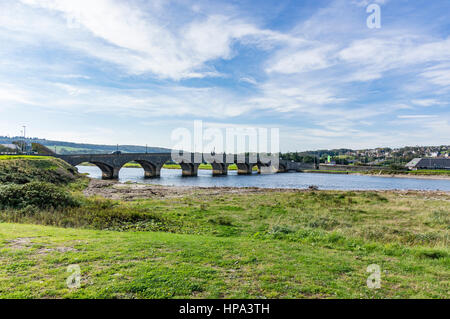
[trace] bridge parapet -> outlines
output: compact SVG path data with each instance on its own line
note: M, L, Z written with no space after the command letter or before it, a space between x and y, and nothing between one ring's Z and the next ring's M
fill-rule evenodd
M228 167L231 163L235 163L238 167L238 174L251 174L253 166L257 165L260 173L268 173L290 171L300 171L303 169L313 169L315 164L308 164L292 162L284 160L275 163L267 157L263 157L256 154L252 154L246 156L233 154L208 154L192 153L185 157L175 158L175 162L181 165L183 176L197 176L199 163L211 163L213 170L213 175L226 175L228 171ZM119 171L125 164L133 161L139 163L145 171L145 177L159 177L161 169L165 163L173 160L172 153L123 153L119 154L87 154L65 155L53 155L75 166L85 162L91 163L100 168L104 179L117 179L119 176Z

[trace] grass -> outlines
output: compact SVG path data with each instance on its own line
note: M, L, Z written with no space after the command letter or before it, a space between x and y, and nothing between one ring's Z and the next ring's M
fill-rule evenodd
M104 298L249 298L253 297L286 298L448 298L450 257L448 248L450 195L429 195L416 192L399 194L391 192L272 192L262 193L211 195L202 190L194 194L176 198L139 200L127 203L96 198L88 199L83 207L28 214L15 211L2 211L0 220L7 222L35 223L40 225L0 223L0 297L59 297ZM373 263L379 264L382 270L382 289L372 290L366 287L367 266ZM65 280L68 276L66 269L69 264L79 264L82 272L82 287L72 291L66 287ZM51 227L42 225L77 227L81 229Z
M1 228L0 293L4 298L154 298L243 298L256 297L279 298L386 298L417 297L442 298L447 296L448 273L444 267L449 263L442 259L418 257L414 255L396 256L360 249L355 252L335 249L312 243L300 243L273 239L265 240L237 237L229 238L161 233L99 231L66 229L29 225L2 224ZM379 264L382 270L382 289L372 290L366 287L367 266L373 263ZM81 270L81 287L77 289L68 289L65 283L68 276L67 265L78 264Z
M19 159L34 160L43 160L43 158L42 156L24 155L0 155L0 161L3 160L15 160Z
M193 194L180 197L162 199L157 198L124 202L96 198L84 199L83 207L67 208L61 211L53 210L30 214L6 210L0 212L0 221L9 222L21 222L68 227L83 227L121 231L128 230L163 231L188 234L211 235L222 237L233 236L243 236L248 237L269 235L278 227L289 229L284 239L290 239L307 234L322 236L337 234L348 240L373 241L384 244L396 243L408 246L421 245L444 248L449 245L450 211L449 195L431 197L414 192L401 196L393 192L344 192L330 191L308 192L273 192L269 190L261 193L210 195L208 190L200 190Z
M14 158L0 161L0 177L9 180L5 187L14 189L14 182L25 184L55 177L57 188L69 193L77 199L77 206L39 208L32 205L0 209L0 298L448 298L450 278L449 232L450 228L450 194L441 192L347 191L291 191L225 192L197 189L183 195L149 198L130 201L115 201L97 197L86 198L81 193L89 180L73 174L71 179L62 179L70 168L65 162L49 158ZM369 274L365 271L371 263L381 267L381 289L369 289L365 283ZM79 265L81 272L81 288L69 289L66 284L68 265ZM40 195L54 194L54 190Z
M450 170L429 170L423 169L425 170L408 171L408 174L411 175L435 175L450 176Z
M76 181L80 177L72 166L60 159L50 157L34 156L0 156L0 183L11 183L24 184L34 181L47 182L59 184L65 184Z

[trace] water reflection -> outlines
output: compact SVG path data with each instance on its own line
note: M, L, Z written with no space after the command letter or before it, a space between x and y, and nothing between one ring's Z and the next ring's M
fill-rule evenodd
M229 175L225 176L217 176L213 177L211 170L198 170L198 177L181 177L181 170L175 169L161 169L161 178L147 179L144 178L144 172L142 168L122 168L118 179L122 182L130 181L135 182L165 185L184 186L217 187L251 187L274 188L291 188L302 189L307 188L311 185L315 185L322 189L347 190L391 190L395 189L406 190L439 190L450 191L450 180L434 180L411 178L399 178L370 176L335 174L307 173L285 173L266 175L254 174L250 176L248 175L237 175L237 171L229 171ZM91 178L101 178L101 172L96 166L78 166L80 173L88 173Z

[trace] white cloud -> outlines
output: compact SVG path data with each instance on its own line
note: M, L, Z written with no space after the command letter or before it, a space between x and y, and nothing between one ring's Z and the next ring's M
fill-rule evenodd
M275 72L289 74L300 73L313 70L317 70L329 67L332 63L329 55L336 47L332 45L324 45L313 48L303 49L296 48L284 50L278 53L278 54L265 70L269 73Z
M416 65L420 68L419 64L434 62L446 61L450 60L450 38L438 41L432 41L414 36L393 36L385 35L381 38L369 38L355 41L338 53L339 58L342 62L351 64L360 67L361 69L353 73L350 79L364 81L381 78L383 73L390 70L405 68L412 65ZM429 71L423 75L430 78L439 77L438 72Z
M414 104L420 106L428 107L429 106L436 105L440 105L441 103L441 102L435 99L415 99L411 101Z
M1 106L4 107L9 104L12 103L19 103L28 105L32 105L34 104L30 96L27 91L12 86L8 84L1 84L0 82L0 96Z
M450 63L442 63L435 66L427 68L420 74L434 84L446 87L450 86Z
M194 118L242 123L240 117L249 123L259 120L278 123L294 136L316 142L322 146L352 143L359 145L398 143L420 137L404 134L388 121L393 119L402 125L431 123L444 116L444 108L428 108L433 114L401 114L407 110L417 110L419 106L445 105L450 84L450 39L426 30L418 30L406 23L400 29L384 23L382 30L370 30L365 27L366 10L345 0L332 1L290 30L285 29L291 22L277 24L260 17L250 17L248 12L232 14L215 3L206 9L204 2L193 5L187 2L96 0L65 1L61 0L0 1L0 39L4 45L0 47L0 82L7 84L0 89L1 109L18 106L27 111L39 113L43 110L53 114L66 114L70 123L74 114L98 119L105 131L92 134L112 134L109 118L120 117L128 128L135 123L164 118L168 123ZM223 78L179 82L179 80L219 76ZM434 140L429 127L423 139ZM185 11L175 12L171 5L182 7ZM441 132L446 132L448 125L440 123ZM275 26L284 31L270 30L268 26ZM365 6L367 1L358 1L358 5ZM242 52L246 60L239 61Z
M265 30L246 22L221 15L213 15L203 18L190 21L178 27L167 26L160 19L158 14L144 13L131 3L111 0L82 0L76 1L54 0L21 0L22 3L47 10L46 18L55 23L54 11L60 14L58 30L66 29L65 37L56 36L58 41L62 41L64 45L81 51L92 56L122 66L130 73L140 74L151 73L159 77L177 79L218 75L216 71L210 66L206 65L208 61L219 59L230 59L233 55L233 41L239 41L245 44L253 43L262 49L269 48L279 41L296 41L292 37L269 30ZM55 29L46 28L46 33L52 34ZM19 29L23 31L30 31L23 24ZM74 28L73 23L81 27Z
M438 116L436 115L398 115L397 117L401 119L422 119L435 118Z

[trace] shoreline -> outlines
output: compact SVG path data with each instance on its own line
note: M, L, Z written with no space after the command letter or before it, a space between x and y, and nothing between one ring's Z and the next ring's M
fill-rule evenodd
M450 175L434 175L428 174L424 175L416 174L388 174L370 173L366 173L350 171L344 171L322 170L306 170L301 172L296 172L299 173L330 174L352 175L367 176L379 177L394 178L403 178L416 179L439 180L450 180ZM125 168L143 168L138 164L128 164L122 167ZM182 169L179 167L174 167L176 166L171 164L162 168L166 169ZM212 168L206 167L199 167L198 170L212 170ZM234 171L238 169L234 167L232 167L227 170ZM89 165L83 164L78 166L96 166L93 164ZM256 171L255 169L252 170Z
M397 178L403 178L418 179L422 179L441 180L450 180L450 176L434 175L422 175L402 174L361 174L357 173L357 175L365 175L378 177Z
M299 188L275 188L218 186L214 187L162 185L156 184L148 184L133 182L123 182L107 180L94 179L90 178L90 182L88 187L83 192L85 196L101 196L109 199L130 201L137 199L142 199L155 197L164 198L182 197L188 195L197 195L218 196L226 194L273 193L294 193L317 192L345 192L364 193L368 192L387 193L402 195L420 194L432 196L435 195L443 195L450 196L450 191L436 190L403 190L399 189L393 190L341 190L321 189Z
M314 171L312 170L308 170L310 171L304 171L304 173L333 174L349 175L370 176L376 177L399 178L420 179L443 180L450 180L450 176L440 175L428 175L408 174L389 174L367 173L355 172L351 171L343 172L339 171L339 172L329 170L327 171L323 170L323 171L318 170Z

